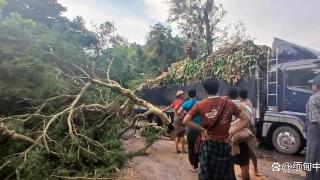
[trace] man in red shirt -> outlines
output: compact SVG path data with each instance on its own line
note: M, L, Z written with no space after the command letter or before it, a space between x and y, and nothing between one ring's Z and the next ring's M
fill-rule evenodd
M232 101L226 98L218 96L219 85L219 81L212 78L210 78L205 80L202 84L208 96L207 98L201 101L194 106L193 107L184 118L184 124L189 127L200 130L202 137L202 144L200 147L200 156L199 160L200 164L199 169L199 180L210 180L214 179L225 180L235 180L234 167L229 142L233 135L249 125L249 119L246 114L241 111ZM232 116L234 116L240 119L239 125L229 132ZM192 119L199 114L202 120L201 125L192 122Z
M180 90L178 91L177 91L176 95L176 99L172 102L171 107L174 111L175 113L176 114L182 104L183 104L185 96L184 98L184 92Z
M186 140L184 136L185 136L185 134L186 130L181 118L178 115L178 111L182 104L183 104L185 96L184 98L184 94L185 94L183 91L179 90L176 94L176 98L169 107L166 108L162 111L170 110L168 109L172 108L174 112L174 122L173 120L174 128L174 132L176 139L176 152L179 153L181 152L178 147L179 143L181 143L183 153L186 153L185 148Z

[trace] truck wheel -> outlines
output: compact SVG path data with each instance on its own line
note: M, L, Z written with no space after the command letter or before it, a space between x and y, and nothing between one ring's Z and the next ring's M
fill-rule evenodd
M287 126L280 126L273 132L272 139L272 143L273 145L279 152L287 154L295 154L300 152L302 143L301 142L301 136L300 136L298 131L291 127Z

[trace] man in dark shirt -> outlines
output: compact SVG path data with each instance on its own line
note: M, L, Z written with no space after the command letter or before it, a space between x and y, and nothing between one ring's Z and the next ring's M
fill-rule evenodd
M233 135L249 125L249 118L229 99L217 96L219 88L219 81L212 78L210 78L205 80L202 84L208 96L207 98L201 101L194 106L193 107L184 118L184 124L189 127L200 130L202 135L203 143L200 150L200 155L199 180L210 180L214 179L229 180L235 180L234 167L229 142ZM229 132L232 116L234 116L240 119L239 125ZM200 115L202 120L201 125L197 125L197 124L191 121L196 115ZM221 118L216 118L217 114L221 115Z

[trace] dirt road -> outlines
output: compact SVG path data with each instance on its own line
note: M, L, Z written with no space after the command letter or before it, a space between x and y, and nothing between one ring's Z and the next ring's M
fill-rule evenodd
M197 180L197 174L191 172L191 167L188 162L187 154L175 154L174 141L160 140L154 144L148 151L150 154L144 157L135 157L130 161L122 168L118 174L118 179L123 180ZM251 178L258 180L269 179L282 180L287 179L294 180L303 179L304 173L302 172L293 172L289 173L281 172L272 172L272 163L275 162L283 163L286 162L303 162L303 156L289 156L280 154L273 151L268 150L264 149L258 149L259 161L258 159L259 167L262 177L254 177L252 173L253 171L251 164ZM124 142L124 145L127 151L133 151L138 149L143 146L143 141L140 139L134 138ZM239 173L240 175L239 167L235 167L236 173L238 179L240 178Z

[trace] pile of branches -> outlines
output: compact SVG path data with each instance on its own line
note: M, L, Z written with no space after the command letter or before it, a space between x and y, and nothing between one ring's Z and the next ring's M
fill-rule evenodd
M61 94L34 105L33 112L25 114L21 114L8 117L0 117L0 179L43 179L49 177L55 179L110 179L110 173L118 168L126 158L122 153L122 148L120 138L125 132L132 128L136 128L136 123L151 113L157 116L164 122L168 124L169 120L166 114L152 104L138 97L135 92L146 85L142 84L137 90L132 90L124 88L117 82L111 79L109 75L112 59L106 71L106 79L97 78L95 74L91 74L87 71L75 64L70 63L61 59L51 52L46 53L51 57L59 71L56 78L62 78L69 79L77 85L73 94ZM86 96L93 91L100 92L102 103L91 103L86 100ZM148 110L142 114L133 114L127 113L129 108L134 104L139 105L144 107ZM118 95L104 95L102 92L116 93Z
M266 63L268 51L270 48L266 46L259 46L254 44L253 41L246 41L240 44L231 44L216 51L208 56L198 59L187 59L174 64L170 67L167 73L165 78L162 79L154 84L156 86L168 86L179 83L183 84L187 83L190 84L198 82L207 77L211 77L213 76L223 80L231 84L235 84L242 78L247 76L249 72L249 68L257 63L262 70L266 70Z

